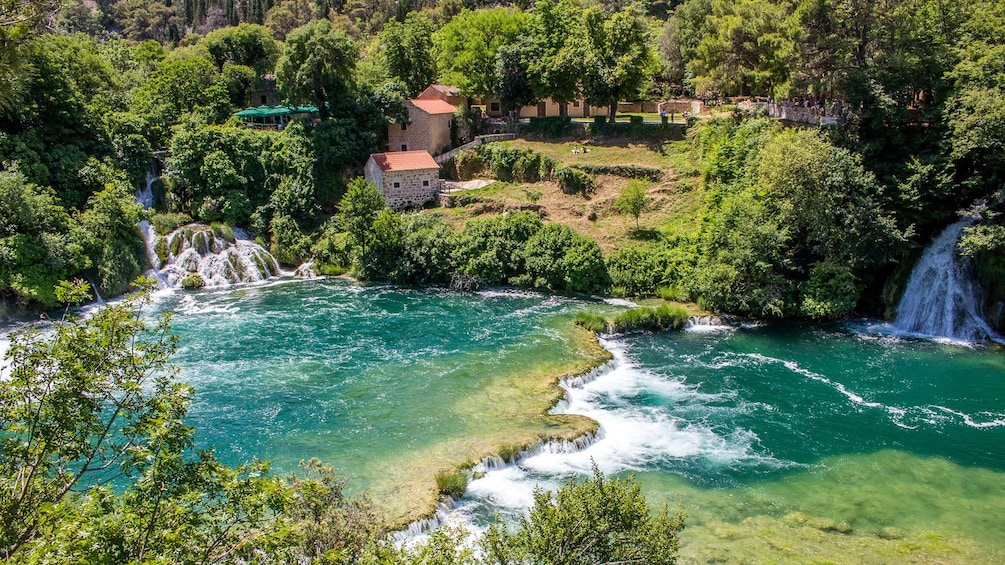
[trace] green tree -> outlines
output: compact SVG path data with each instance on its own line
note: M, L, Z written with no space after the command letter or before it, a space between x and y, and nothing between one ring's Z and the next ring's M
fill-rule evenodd
M393 20L387 22L377 38L383 48L383 55L389 76L398 79L405 85L407 98L415 97L437 79L437 68L433 50L432 36L435 30L434 24L427 14L416 12L410 12L403 23Z
M525 56L534 95L539 99L550 98L556 102L568 103L579 97L581 79L584 69L584 57L580 44L583 33L578 6L567 0L556 3L549 0L545 0L537 3L529 21L527 34L530 40L530 48Z
M504 110L518 110L523 107L536 103L538 98L534 91L530 68L536 51L527 41L516 41L518 42L500 47L496 57L495 80L494 90L498 97Z
M597 106L610 106L610 120L615 119L618 101L638 98L642 90L656 68L655 58L650 45L649 34L643 17L632 7L608 15L602 8L595 6L585 11L583 15L585 34L585 47L582 82L582 90L588 103Z
M49 308L57 302L52 290L58 281L68 278L87 266L87 259L83 248L72 233L73 220L59 202L52 190L29 183L23 174L16 171L0 171L0 288L13 293L16 301L22 304L36 303Z
M163 44L177 43L184 33L185 22L177 6L169 2L138 0L125 0L111 5L107 11L122 28L122 34L127 38L134 41L154 40Z
M466 225L463 233L459 236L455 254L458 271L462 274L474 276L481 281L490 284L506 283L511 278L525 274L525 263L524 250L528 240L536 234L542 227L541 219L528 211L509 215L471 219Z
M317 3L312 0L281 0L265 13L264 25L270 29L277 40L283 41L289 32L318 18L319 10Z
M219 83L219 75L212 61L196 50L176 50L167 58L159 63L146 82L134 92L130 110L145 121L145 133L153 147L163 147L171 137L170 127L180 122L184 114L192 112L201 113L209 124L220 121L230 116L229 96L224 86Z
M785 85L789 75L788 63L794 47L786 24L790 8L787 2L773 2L766 0L740 0L736 2L713 2L712 25L716 32L705 36L697 47L695 59L691 61L689 68L694 76L693 82L697 92L723 94L771 94L774 87Z
M599 292L609 285L610 280L599 245L594 240L575 233L567 226L560 224L546 224L528 239L523 251L525 260L526 276L530 284L539 288L577 292Z
M624 214L632 216L636 222L636 230L640 229L639 220L642 214L652 209L653 205L652 199L647 196L645 183L633 178L622 191L614 204L616 210Z
M270 154L274 136L231 124L221 126L186 124L171 137L168 182L175 207L195 218L207 221L224 220L234 225L246 225L254 209L267 203L270 195L269 176L265 168L266 156Z
M360 279L369 280L402 281L404 275L402 268L402 260L405 249L405 234L403 222L398 214L388 208L383 208L378 212L369 229L370 237L369 246L365 247L356 259L353 269Z
M346 193L338 205L338 211L336 216L338 224L349 236L351 244L365 254L373 225L379 214L386 206L383 195L377 187L361 177L355 177L348 185Z
M241 545L251 545L257 528L281 507L283 497L269 496L282 485L274 479L260 477L261 465L233 470L218 464L210 451L193 452L193 430L183 422L192 394L191 386L176 382L168 362L177 345L177 337L170 334L169 314L150 325L140 311L148 296L142 293L101 309L85 320L63 318L47 337L33 330L13 334L6 360L5 378L0 381L0 443L4 457L0 458L0 556L18 562L40 559L68 562L209 562L231 554ZM88 293L86 286L62 285L56 292L62 300L81 301ZM140 283L148 289L152 280Z
M33 183L53 188L66 206L81 209L90 193L80 183L78 172L86 163L89 156L103 157L112 154L112 148L101 122L102 114L109 112L116 84L114 71L93 40L80 34L72 36L49 35L38 38L22 51L22 68L13 95L16 105L7 109L0 108L0 129L8 135L0 136L0 154L6 160L17 161L21 172Z
M500 48L513 42L523 31L527 21L527 15L517 10L501 7L474 11L464 10L433 35L441 78L444 82L457 86L466 95L476 97L487 97L495 93L496 78L496 56Z
M317 105L322 122L332 116L330 105L344 98L352 99L354 89L352 76L359 53L359 45L348 36L344 30L334 27L329 20L316 20L292 31L287 35L285 52L279 61L276 72L278 85L285 94L289 103L297 104L312 104Z
M572 479L555 493L539 490L534 493L534 505L528 517L521 520L518 530L511 535L501 525L494 525L483 538L482 547L490 563L548 563L556 565L574 565L584 563L644 563L656 565L671 565L677 562L679 535L685 525L682 512L671 513L666 506L655 516L651 515L639 485L633 478L621 479L605 477L594 464L592 477Z
M445 224L440 216L432 216L421 214L409 214L402 216L405 228L404 250L402 254L401 281L422 284L448 283L452 274L456 270L453 261L453 256L456 243L456 234Z
M280 49L273 37L271 30L261 25L243 23L237 26L219 29L208 34L200 43L206 49L216 65L218 71L222 71L227 63L253 68L256 78L273 71L280 54Z
M129 184L124 174L107 164L102 164L92 159L84 170L104 186L89 198L86 208L79 216L79 229L76 239L82 243L92 265L88 272L103 295L117 295L127 290L129 284L147 268L147 262L144 242L137 226L140 221L147 218L142 206L135 201L133 188Z
M336 563L350 565L362 562L375 541L383 538L387 528L376 508L365 494L354 497L346 495L347 480L337 475L333 467L314 458L300 463L302 473L298 476L291 476L287 482L297 485L292 494L292 501L288 501L283 509L283 519L294 526L296 544L270 553L278 559L286 562L307 560L314 563Z
M0 110L7 108L13 103L12 95L15 91L16 78L21 67L23 50L30 44L30 39L43 31L46 20L55 15L61 6L61 2L56 0L2 0L0 4Z

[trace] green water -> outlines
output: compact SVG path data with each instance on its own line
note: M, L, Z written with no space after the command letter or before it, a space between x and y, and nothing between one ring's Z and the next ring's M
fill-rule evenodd
M606 341L616 359L593 380L571 390L562 410L587 416L601 425L601 440L575 453L542 453L473 481L456 515L478 525L497 513L518 516L525 508L534 484L549 487L597 462L607 473L635 473L652 501L684 504L689 516L682 550L685 562L772 563L1005 563L1005 355L996 347L966 347L882 336L867 328L790 325L711 333L638 334ZM367 488L398 519L416 516L434 500L431 478L435 471L479 459L500 443L525 443L537 437L569 437L588 428L582 420L542 416L556 396L548 385L556 375L580 371L597 361L597 354L570 321L578 310L612 310L596 303L518 293L465 294L362 286L342 281L316 281L176 295L161 301L158 308L174 310L183 348L175 360L198 392L190 416L204 444L214 444L223 459L236 464L253 456L270 459L279 471L293 471L300 459L317 456L338 466L357 490Z
M349 478L351 490L370 489L396 519L419 516L435 502L432 479L436 471L485 457L501 443L524 443L536 437L577 436L589 421L567 423L543 415L559 391L549 386L559 374L581 371L591 360L584 350L584 334L570 323L579 303L532 294L494 293L467 295L445 292L368 287L337 281L294 281L267 286L171 295L158 303L158 309L176 311L174 330L182 336L182 346L174 361L182 368L182 378L197 387L190 417L204 445L214 445L221 459L233 464L256 457L269 460L277 472L294 472L300 460L316 456L334 465Z
M652 497L683 502L690 510L692 524L684 554L695 561L888 563L892 562L1001 563L1005 558L1005 357L999 348L961 346L875 336L863 327L825 329L793 326L738 331L724 335L640 336L628 340L628 353L649 372L696 387L705 400L679 399L670 411L685 421L700 422L719 437L730 437L742 429L748 439L742 455L716 460L713 453L678 459L656 457L638 476ZM668 400L644 391L633 396L605 400L611 405L668 406Z

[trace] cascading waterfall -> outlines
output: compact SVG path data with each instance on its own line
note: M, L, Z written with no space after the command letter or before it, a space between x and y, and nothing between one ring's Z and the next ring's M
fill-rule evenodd
M137 202L147 209L152 208L154 203L153 188L152 189L154 182L160 178L154 169L147 172L146 180L144 188L137 191L136 196Z
M965 218L946 228L924 252L916 264L900 302L894 324L897 329L908 333L949 338L966 341L980 341L1000 339L983 318L981 311L981 290L972 276L969 263L958 255L957 244L964 228L973 222L973 218Z
M200 224L192 224L181 227L163 237L158 235L153 225L144 220L138 225L146 244L146 253L151 269L147 274L158 280L160 289L180 286L183 279L191 274L198 273L205 286L218 286L239 283L260 281L282 273L277 260L261 246L247 239L243 233L226 234L219 230ZM152 208L154 200L152 186L159 179L155 169L147 173L145 188L137 192L136 200L146 208Z
M151 274L159 280L162 288L178 287L184 278L193 273L198 273L206 286L214 286L261 281L281 273L277 260L260 245L246 239L230 238L205 225L192 224L181 227L163 237L158 236L154 227L147 222L142 222L140 227L146 241L148 259L153 268Z

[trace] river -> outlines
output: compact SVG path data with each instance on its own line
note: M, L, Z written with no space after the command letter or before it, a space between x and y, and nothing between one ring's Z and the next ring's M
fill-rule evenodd
M175 361L198 391L189 416L203 445L215 445L221 459L234 464L255 457L271 460L278 473L295 471L298 460L317 456L342 470L354 490L368 489L395 519L408 519L430 504L431 477L437 470L477 461L501 444L530 444L537 438L573 438L599 424L598 440L582 449L538 450L513 465L494 468L470 483L468 494L442 519L481 527L495 516L516 517L525 511L535 486L554 488L572 474L587 472L594 462L606 473L634 473L652 504L682 505L688 514L682 552L683 562L988 563L1005 562L1005 357L997 346L975 346L899 338L868 322L827 326L788 324L603 338L611 362L572 321L577 311L613 312L619 307L597 302L509 291L470 294L361 285L343 280L295 281L195 293L169 292L157 302L157 309L177 311L174 327L183 340ZM548 415L541 414L558 398L551 382L556 376L577 374L599 364L587 379L569 379L564 400Z

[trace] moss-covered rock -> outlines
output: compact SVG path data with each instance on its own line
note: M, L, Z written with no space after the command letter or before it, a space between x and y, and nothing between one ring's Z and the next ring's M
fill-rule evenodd
M198 273L190 273L184 277L181 282L183 288L190 290L199 289L205 287L205 282L202 276Z

